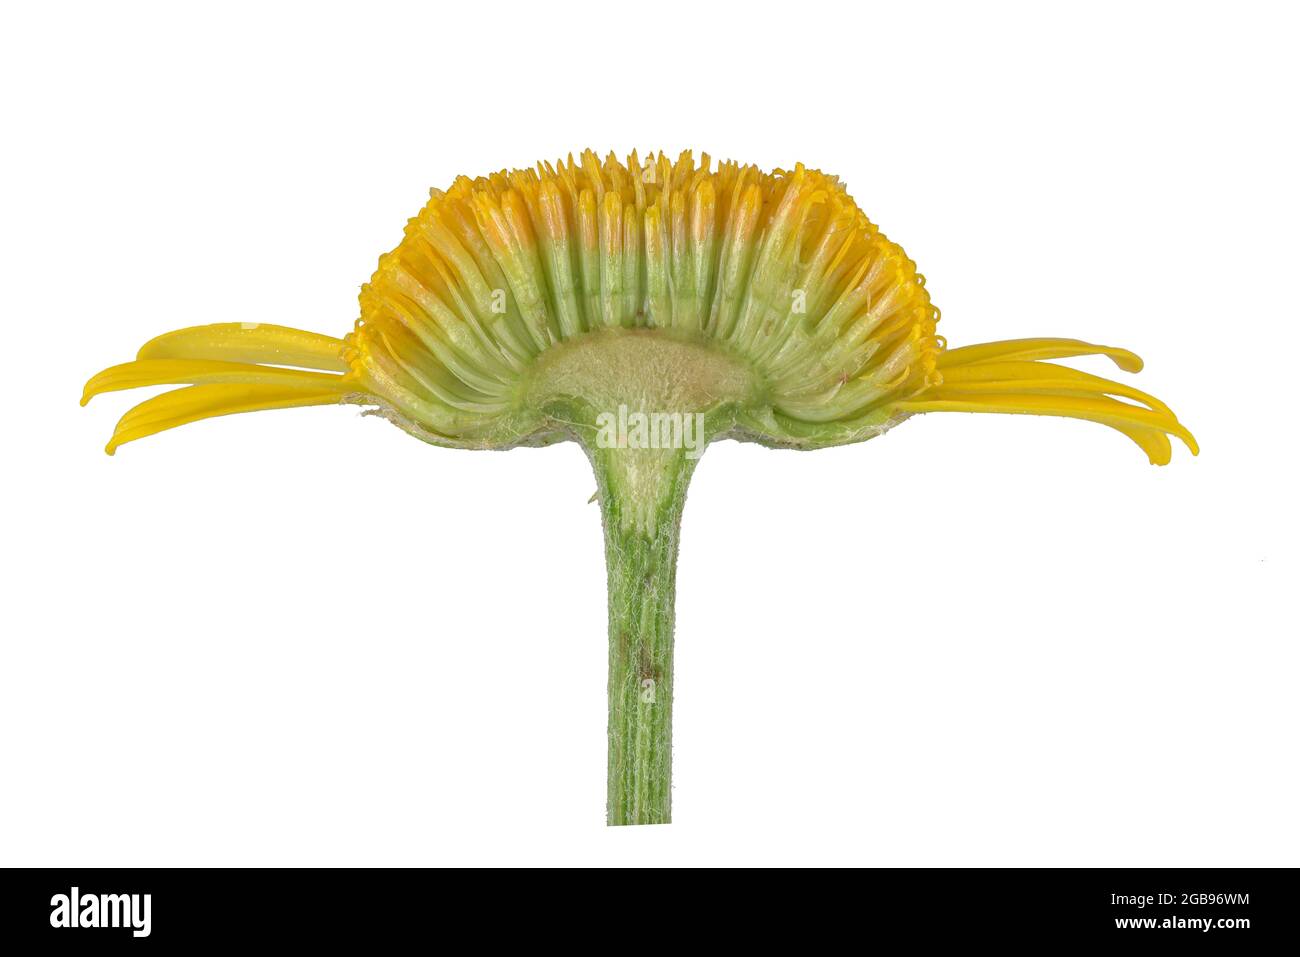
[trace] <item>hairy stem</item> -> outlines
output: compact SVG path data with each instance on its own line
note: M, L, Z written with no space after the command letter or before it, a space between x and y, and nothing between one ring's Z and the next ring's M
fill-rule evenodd
M607 824L668 824L671 819L671 734L675 574L681 514L695 459L678 450L617 449L589 449L598 482L606 547L609 629Z

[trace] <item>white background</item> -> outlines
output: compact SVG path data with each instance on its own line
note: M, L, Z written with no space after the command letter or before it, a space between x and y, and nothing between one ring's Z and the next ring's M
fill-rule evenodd
M0 865L419 864L1300 865L1294 424L1297 330L1296 25L1284 5L881 6L801 1L796 4L259 5L13 5L0 28L4 388L3 644L0 648ZM209 420L103 455L114 421L139 395L108 395L78 409L82 381L163 330L216 321L272 321L342 335L356 318L356 292L434 185L583 148L697 150L772 167L803 161L841 175L864 210L921 265L950 343L1057 334L1132 347L1149 361L1134 383L1168 400L1204 447L1157 470L1123 436L1086 422L931 414L867 444L804 455L721 443L701 463L686 511L679 578L674 817L670 828L604 828L605 616L600 524L587 462L575 446L476 455L430 448L349 407L306 409Z

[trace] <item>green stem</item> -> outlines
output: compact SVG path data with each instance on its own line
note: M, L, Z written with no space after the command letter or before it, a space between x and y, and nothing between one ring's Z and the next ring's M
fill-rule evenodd
M671 819L671 727L675 572L681 514L695 460L680 451L624 449L588 449L597 477L605 537L608 583L609 643L607 824L668 824Z

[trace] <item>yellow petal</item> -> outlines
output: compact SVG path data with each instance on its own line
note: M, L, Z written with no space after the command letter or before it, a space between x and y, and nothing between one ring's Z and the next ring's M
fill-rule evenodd
M205 418L252 411L339 403L343 396L336 390L310 391L305 389L261 384L204 384L175 390L150 399L130 410L119 422L105 452L112 455L120 445L172 428Z
M1010 362L988 362L957 366L942 371L943 389L985 393L998 392L1116 395L1142 402L1153 410L1172 415L1168 407L1158 399L1138 389L1075 369L1046 362L1014 361Z
M979 362L1010 360L1032 360L1062 358L1097 354L1109 356L1123 371L1138 372L1144 367L1142 361L1136 354L1124 349L1093 344L1078 340L1059 338L1028 338L990 342L950 349L940 353L937 364L940 369Z
M1192 434L1170 415L1134 406L1104 397L1088 398L1060 395L1018 394L1014 393L980 396L939 388L924 393L915 400L900 402L897 407L905 412L931 412L938 411L1045 415L1078 418L1107 425L1120 431L1141 446L1154 464L1165 464L1159 460L1162 446L1150 438L1149 432L1155 431L1177 435L1195 455L1200 450Z
M164 334L145 344L137 354L138 359L198 359L264 363L346 373L348 366L341 356L345 345L342 340L307 331L269 324L247 323L224 323L185 328Z
M247 384L274 384L289 388L303 388L316 391L327 390L346 392L355 387L341 376L329 373L309 372L245 363L208 360L174 359L144 359L115 366L98 373L87 382L81 402L83 406L94 396L102 393L141 387L172 384L242 383Z

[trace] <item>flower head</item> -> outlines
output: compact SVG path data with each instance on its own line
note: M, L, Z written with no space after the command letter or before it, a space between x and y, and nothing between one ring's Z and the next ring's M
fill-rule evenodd
M861 212L837 178L797 165L789 172L681 157L601 161L590 150L573 159L472 179L461 177L446 191L436 190L361 292L361 319L343 340L273 325L245 323L202 326L169 333L146 344L136 359L91 378L83 402L99 392L158 384L190 384L137 405L121 420L107 449L200 418L246 411L345 402L363 403L425 441L454 447L499 448L589 437L595 414L623 404L708 414L709 438L729 437L783 447L814 448L865 440L920 412L953 411L1067 416L1107 424L1135 441L1157 465L1170 461L1170 434L1197 451L1194 439L1163 403L1131 387L1046 360L1104 354L1134 373L1142 361L1125 350L1066 339L1022 339L949 349L935 330L939 316L912 261Z

